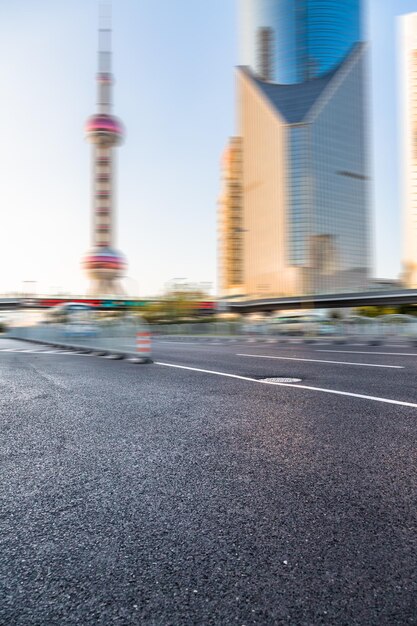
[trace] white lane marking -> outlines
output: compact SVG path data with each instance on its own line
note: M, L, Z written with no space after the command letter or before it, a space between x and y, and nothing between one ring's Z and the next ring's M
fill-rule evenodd
M308 359L292 357L271 356L244 354L237 354L237 356L255 358L270 359L274 359L296 361L309 362L330 364L349 365L367 367L387 368L400 369L404 369L404 366L392 365L373 364L348 362L343 362L326 360L312 359Z
M43 351L39 351L38 353L49 354L60 354L60 352L56 350L41 350Z
M20 347L0 348L0 352L27 352L30 350L35 350L40 351L44 349L46 349L46 347L44 348L39 346L39 347L26 348Z
M334 353L357 354L385 355L392 356L417 356L417 353L399 353L393 352L371 351L361 351L339 350L321 349L319 350L314 350L317 352L330 352Z
M162 340L154 339L154 344L166 344L173 345L177 347L180 347L184 345L191 345L200 347L204 347L216 345L227 345L231 343L236 343L239 341L236 339L230 339L228 338L223 341L212 341L214 340L197 341L193 342L189 341L166 341ZM243 341L239 342L243 344Z
M82 354L70 351L48 350L41 350L9 349L2 349L1 352L15 353L20 354L36 354L59 355L82 356L95 356L92 354Z
M301 389L356 398L396 405L417 408L417 404L408 402L373 396L324 388L314 387L305 385L286 383L273 382L264 380L260 380L252 378L229 373L192 367L169 363L161 362L155 362L156 365L192 371L226 377L262 384L267 384L271 385L288 387L296 389Z
M18 352L25 353L37 353L41 352L39 350L29 349L23 349L25 350L21 350Z
M173 344L178 346L185 345L200 345L200 342L194 342L174 341L176 340L171 341L157 340L154 339L155 344L156 343L160 343L173 345Z
M29 353L30 354L58 354L59 352L55 350L53 351L43 350L17 349L10 349L5 351L10 352L21 354Z
M8 348L6 349L2 349L3 352L23 352L26 350L22 348Z

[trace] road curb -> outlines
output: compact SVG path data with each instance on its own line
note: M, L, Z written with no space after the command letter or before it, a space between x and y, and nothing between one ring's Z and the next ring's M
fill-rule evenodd
M108 357L113 357L115 361L117 359L123 359L136 364L152 364L155 362L149 357L138 357L135 352L106 349L95 347L80 346L75 344L63 344L54 342L42 341L34 339L15 337L12 335L8 335L9 338L19 341L23 341L34 344L44 345L61 349L69 350L83 354L89 354L103 358Z

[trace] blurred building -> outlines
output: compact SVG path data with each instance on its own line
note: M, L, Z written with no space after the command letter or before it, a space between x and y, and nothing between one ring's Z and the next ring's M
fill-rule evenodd
M403 134L403 165L402 169L403 175L403 203L404 207L403 228L403 260L404 270L403 279L406 286L410 288L417 288L417 13L401 16L400 45L402 84L402 101L401 115Z
M220 295L237 295L242 293L243 285L243 232L242 193L241 185L242 181L242 164L241 137L231 137L224 152L222 160L222 189L219 201L218 222L218 253L219 291Z
M367 158L366 45L361 41L362 21L360 0L242 0L242 54L246 65L237 68L238 110L238 135L241 139L242 167L241 171L243 244L243 290L248 296L290 295L353 291L367 288L370 262L369 237L369 174Z

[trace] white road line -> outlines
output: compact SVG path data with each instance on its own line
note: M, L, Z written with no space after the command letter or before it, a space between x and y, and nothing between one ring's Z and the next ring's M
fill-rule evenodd
M28 350L22 349L2 349L1 352L5 352L19 354L37 354L58 355L81 356L95 356L92 354L82 354L74 352L69 351L49 350Z
M409 407L417 408L417 404L408 402L360 394L336 390L289 383L283 383L273 382L246 377L229 373L203 369L175 364L162 362L155 362L156 365L198 372L231 378L262 384L266 384L293 388L319 392L363 399L378 402Z
M25 353L39 353L39 351L38 350L30 349L24 349L26 350L21 350L18 352Z
M11 348L7 349L2 349L3 352L10 352L21 353L26 351L25 349L19 348L21 349L15 348Z
M4 348L0 349L0 352L27 352L35 350L40 351L43 349L39 348L18 348L14 347L16 348Z
M271 359L285 360L296 361L309 362L329 364L348 365L366 367L388 368L399 369L404 369L404 366L392 365L373 364L361 363L332 361L328 360L310 359L299 358L291 357L271 356L244 354L237 354L237 356L254 358Z
M185 345L200 345L200 342L192 342L186 341L188 342L180 341L167 341L159 340L155 340L154 339L155 343L160 343L180 346Z
M314 351L319 352L329 352L339 354L337 353L354 354L365 354L378 355L399 356L417 356L417 353L399 353L393 352L371 351L360 351L340 350L320 349Z
M186 345L191 345L200 347L204 347L216 345L227 345L231 343L231 342L235 343L237 341L228 339L227 338L226 342L222 341L193 341L195 342L187 341L167 341L154 339L154 344L166 344L173 345L179 347Z
M59 351L55 350L41 350L43 351L39 351L38 354L42 353L45 354L62 354Z

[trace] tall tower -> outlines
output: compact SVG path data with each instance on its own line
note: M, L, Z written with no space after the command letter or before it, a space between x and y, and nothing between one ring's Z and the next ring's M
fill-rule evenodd
M115 161L114 148L122 143L124 131L122 124L112 113L112 92L113 78L111 72L111 40L110 17L100 16L97 86L97 113L88 119L85 127L87 140L92 144L92 247L83 260L83 266L90 280L89 295L117 295L122 293L120 279L126 271L126 262L124 256L114 248L115 238Z
M403 197L404 208L403 229L403 255L404 273L403 278L405 285L409 288L417 288L417 12L401 17L401 41L402 98L403 98L401 113L403 136L402 147Z

